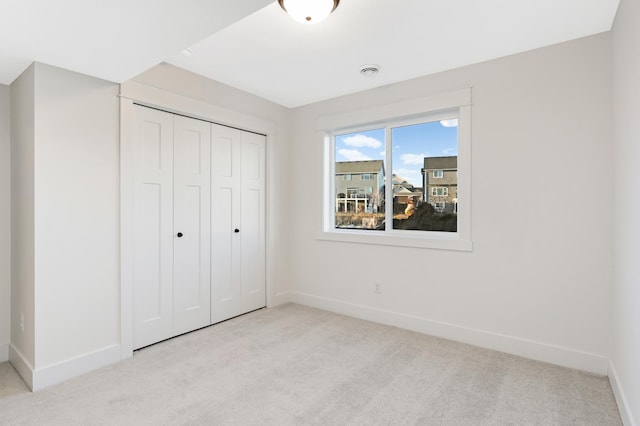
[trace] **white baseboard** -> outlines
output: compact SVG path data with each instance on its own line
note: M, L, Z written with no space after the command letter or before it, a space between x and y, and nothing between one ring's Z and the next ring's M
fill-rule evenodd
M33 385L32 390L36 391L95 370L120 361L121 357L120 345L117 344L62 362L38 369L33 373Z
M33 373L34 369L32 365L28 362L24 355L11 343L9 346L9 360L15 369L30 389L33 390Z
M390 325L430 335L507 353L552 364L584 371L604 376L608 373L609 360L603 356L562 347L482 330L465 327L421 317L394 312L298 292L289 293L291 302L297 303L383 324Z
M0 344L0 363L3 362L5 362L9 360L9 344L7 343L3 343L5 344Z
M10 349L10 361L14 367L32 391L36 391L106 366L121 361L120 345L115 345L108 347L62 362L41 368L35 369L15 347L11 344Z
M608 377L616 400L621 417L625 426L636 426L638 425L633 418L633 416L629 408L629 404L624 391L620 384L620 382L615 367L611 361L609 365Z

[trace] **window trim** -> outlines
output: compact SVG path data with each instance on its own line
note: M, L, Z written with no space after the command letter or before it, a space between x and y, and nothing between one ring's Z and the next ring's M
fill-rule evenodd
M372 244L463 251L472 251L471 228L471 122L472 88L466 88L421 98L329 116L320 117L315 124L321 141L322 153L319 157L321 162L322 187L320 205L320 224L316 239L330 241L365 244ZM335 156L333 135L375 129L385 128L390 125L394 127L414 123L428 122L442 114L450 114L455 111L458 119L458 197L458 232L413 231L389 229L385 231L342 229L335 229L335 194L332 194L335 177ZM391 164L391 152L387 152L384 164ZM387 170L385 176L390 175L391 171Z
M432 175L433 178L436 179L440 179L444 178L444 170L440 169L438 170L433 170ZM438 175L436 175L436 172L438 172Z

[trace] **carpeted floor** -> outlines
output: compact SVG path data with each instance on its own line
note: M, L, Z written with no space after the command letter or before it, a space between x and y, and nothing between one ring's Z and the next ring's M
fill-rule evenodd
M607 378L571 370L289 303L278 308L261 310L136 352L134 358L35 393L30 393L8 363L0 364L0 425L415 425L622 425Z

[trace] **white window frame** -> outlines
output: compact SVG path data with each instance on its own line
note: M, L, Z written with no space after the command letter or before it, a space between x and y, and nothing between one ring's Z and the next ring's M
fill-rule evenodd
M471 226L471 88L466 88L402 102L390 104L319 118L316 123L319 136L322 142L322 179L320 227L317 238L323 240L352 243L373 244L464 251L472 251ZM390 126L397 127L434 121L453 117L458 118L458 219L457 232L414 231L389 229L378 231L355 229L335 229L335 150L334 139L335 135L382 128L387 128L387 140L390 140ZM387 149L385 163L387 167L385 174L386 188L392 188L391 153ZM387 205L392 205L392 191L386 190ZM392 223L391 209L387 209L386 223Z
M437 201L439 202L434 202L433 206L436 211L441 212L446 208L446 202L442 201L443 202Z
M444 171L442 170L433 170L432 174L434 179L439 179L444 177Z

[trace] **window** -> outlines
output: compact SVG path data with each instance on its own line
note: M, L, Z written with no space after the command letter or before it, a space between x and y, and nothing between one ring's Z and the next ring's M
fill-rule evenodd
M347 181L351 181L352 179L352 175L350 174L344 174L343 176L343 180Z
M387 127L344 133L333 134L334 167L337 181L339 176L361 175L363 181L371 179L371 172L380 170L383 176L391 173L391 179L384 182L384 186L375 194L370 186L351 186L346 188L347 198L355 200L346 203L346 208L335 210L335 229L356 229L376 232L389 230L451 232L457 232L457 216L445 210L446 197L450 194L447 186L429 186L422 171L434 164L457 168L458 136L456 111L406 122L390 123ZM438 198L425 203L424 187L431 190L431 196ZM334 190L337 195L346 191L342 185L336 184ZM384 167L390 156L391 167ZM385 187L393 188L387 194Z
M465 89L452 93L416 100L321 118L317 122L324 136L325 150L324 205L320 238L327 240L461 250L471 250L469 193L470 187L470 108L471 90ZM361 176L346 187L344 175ZM399 112L395 117L388 117L390 111ZM346 198L340 199L339 194L346 194Z
M431 190L431 195L434 196L448 196L449 194L448 190L449 191L447 187L432 187Z

